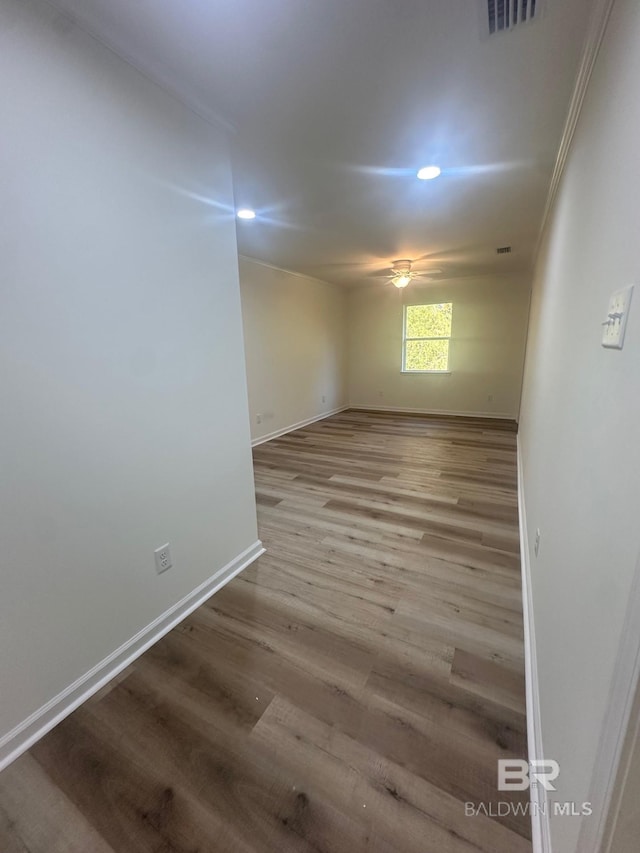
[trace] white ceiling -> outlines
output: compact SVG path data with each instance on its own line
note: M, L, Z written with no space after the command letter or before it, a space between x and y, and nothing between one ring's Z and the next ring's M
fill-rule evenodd
M57 7L205 115L219 117L235 126L232 142L236 203L254 207L260 215L254 222L238 223L239 251L275 265L345 284L365 283L397 258L424 258L420 267L437 266L445 277L528 270L580 58L591 0L545 0L543 16L510 32L482 37L481 14L486 12L486 0L126 0L55 0ZM425 183L414 178L418 167L433 163L442 166L442 177ZM496 256L496 246L513 245L512 255Z

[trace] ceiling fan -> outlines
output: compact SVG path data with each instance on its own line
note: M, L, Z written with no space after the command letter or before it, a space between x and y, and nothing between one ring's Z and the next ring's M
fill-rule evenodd
M464 252L451 250L444 252L432 252L411 258L400 258L392 261L393 255L381 256L371 256L366 260L325 263L303 270L313 277L332 279L334 274L345 283L375 280L385 284L397 279L399 289L407 286L408 282L428 282L440 280L445 272L450 273L450 264L457 264L459 260L464 259ZM444 265L436 269L435 264Z
M401 259L393 262L391 269L391 274L387 276L389 280L396 288L400 289L404 288L413 281L417 280L428 281L432 281L431 274L440 274L442 270L432 268L423 273L413 270L412 267L414 262L408 259Z

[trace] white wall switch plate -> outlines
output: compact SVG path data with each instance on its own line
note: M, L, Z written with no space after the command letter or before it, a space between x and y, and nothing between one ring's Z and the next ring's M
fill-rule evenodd
M610 300L607 318L603 323L602 347L622 349L623 347L625 331L633 289L633 284L613 293Z
M154 553L156 569L157 573L159 574L171 568L172 566L172 561L170 551L169 542L163 546L155 550Z

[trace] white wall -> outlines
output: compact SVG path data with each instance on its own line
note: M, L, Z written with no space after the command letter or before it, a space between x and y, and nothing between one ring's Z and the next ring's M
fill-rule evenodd
M349 296L349 402L354 406L404 408L431 412L470 413L517 418L521 385L529 294L528 282L524 279L466 278L447 282L426 284L413 283L403 291L388 285L354 289ZM453 302L452 339L450 345L450 375L401 374L403 304Z
M1 404L0 549L0 735L4 734L257 540L253 492L234 219L197 199L205 197L232 208L231 177L225 139L206 123L91 38L71 26L48 5L4 0L0 6L0 179L0 398ZM153 549L170 540L175 567L159 577L154 570Z
M556 800L587 800L610 693L624 615L640 547L640 243L638 237L640 185L640 97L640 5L634 0L616 0L536 267L520 429L529 542L533 544L536 527L542 531L539 558L530 553L544 753L562 764ZM599 344L610 293L635 281L636 285L624 351L606 350ZM580 818L551 818L553 853L570 853L576 849ZM582 843L581 853L592 849Z
M257 440L326 414L347 404L346 360L346 293L341 287L297 274L274 268L250 259L240 257L240 278L252 439Z

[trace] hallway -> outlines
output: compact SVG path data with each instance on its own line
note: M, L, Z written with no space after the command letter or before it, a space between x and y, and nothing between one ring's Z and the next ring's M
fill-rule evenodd
M514 425L506 422L348 411L254 448L260 534L268 552L158 643L116 681L73 714L0 776L0 850L33 853L176 851L297 851L406 853L529 852L529 818L465 817L464 803L493 803L510 797L496 790L497 758L526 757L526 739ZM528 802L526 791L512 802Z

